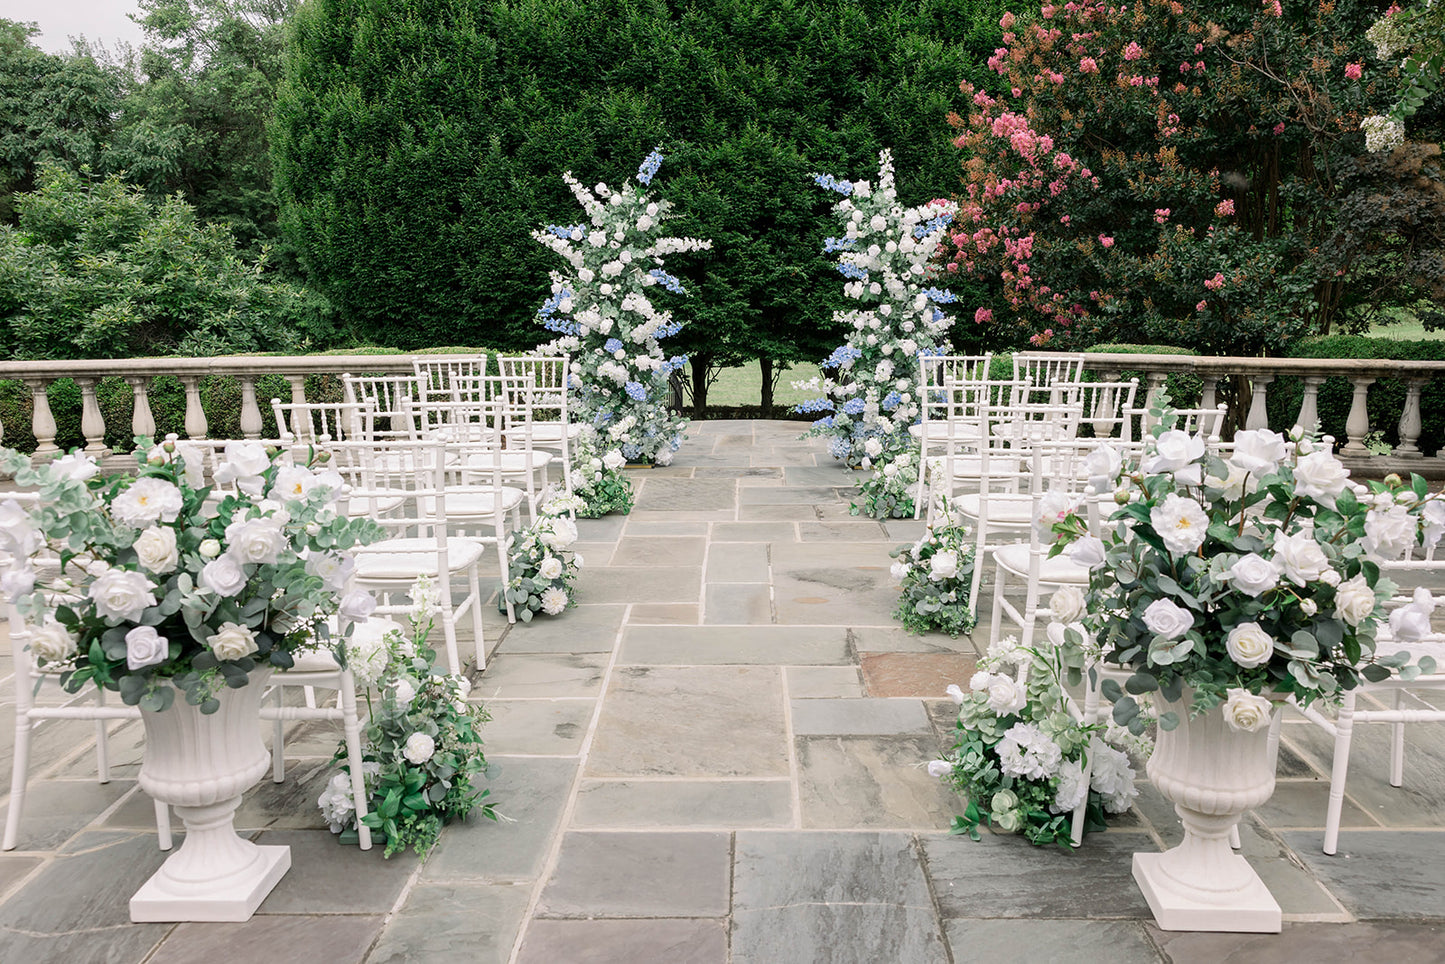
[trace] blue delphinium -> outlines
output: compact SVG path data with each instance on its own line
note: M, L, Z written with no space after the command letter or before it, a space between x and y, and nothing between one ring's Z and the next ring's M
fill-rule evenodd
M664 157L658 148L655 148L644 160L638 170L637 177L638 182L645 186L649 185L659 169Z

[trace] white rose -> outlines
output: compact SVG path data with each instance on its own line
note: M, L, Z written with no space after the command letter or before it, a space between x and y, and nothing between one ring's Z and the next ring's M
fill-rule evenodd
M1327 451L1321 450L1301 457L1297 460L1294 470L1295 487L1297 494L1311 498L1329 507L1334 508L1336 497L1343 492L1349 481L1349 472L1340 461Z
M867 455L872 458L877 458L882 454L883 448L881 441L875 437L869 437L864 444L864 449Z
M890 575L895 581L900 582L907 576L910 567L905 563L901 561L895 561L890 568Z
M101 470L94 460L80 452L74 452L52 462L50 466L52 473L73 481L83 482L95 476Z
M946 760L934 760L929 762L927 768L929 775L936 778L941 778L949 776L953 771L953 764Z
M1301 610L1305 616L1310 617L1314 616L1318 611L1318 604L1312 599L1305 598L1300 601Z
M538 575L542 578L550 581L559 578L562 574L564 567L562 561L556 557L550 556L543 559L538 568Z
M322 579L326 587L333 592L341 592L355 569L355 560L351 557L328 552L321 552L310 555L307 559L306 566L307 572Z
M1182 637L1193 627L1194 617L1190 610L1180 606L1169 599L1161 598L1152 602L1143 612L1143 620L1146 626L1151 632L1170 640Z
M279 520L275 518L257 518L241 522L234 522L226 528L225 537L229 546L228 553L241 564L275 564L288 541Z
M619 450L614 449L609 451L602 457L601 462L608 470L615 471L625 464L625 458Z
M202 449L196 445L184 442L179 442L176 447L175 456L181 459L186 483L191 489L201 489L204 485L205 455Z
M1320 575L1320 581L1329 586L1334 587L1339 585L1341 580L1340 574L1335 570L1331 568L1327 568Z
M1192 436L1181 430L1169 430L1161 434L1155 441L1153 453L1143 460L1141 467L1146 474L1172 473L1180 484L1199 485L1201 480L1201 470L1198 462L1203 458L1205 451L1205 440L1200 436Z
M36 572L27 566L22 565L17 568L8 568L0 578L0 596L12 603L29 594L33 591L37 576Z
M141 566L154 573L161 574L169 572L175 568L178 562L178 554L175 530L169 527L153 526L144 530L133 545Z
M205 539L200 544L198 548L199 553L203 558L214 559L219 555L221 550L219 541L215 539Z
M1049 603L1049 608L1055 620L1065 624L1075 622L1084 614L1086 603L1084 595L1080 588L1070 585L1061 587L1052 594Z
M1075 541L1069 548L1067 552L1070 559L1075 563L1091 570L1097 569L1104 565L1106 560L1105 549L1103 542L1095 536L1083 536Z
M1236 433L1234 450L1228 461L1243 471L1259 476L1268 474L1276 469L1287 454L1287 443L1283 436L1265 429L1243 431Z
M1245 622L1235 626L1228 635L1226 642L1227 653L1234 662L1243 668L1253 668L1267 663L1274 653L1274 641L1257 622Z
M232 622L224 622L216 633L207 637L207 642L215 656L221 660L236 660L256 652L257 648L254 631L246 627Z
M956 577L958 570L958 557L956 552L952 550L946 550L934 554L930 559L930 578L935 581L940 581Z
M168 639L159 635L153 626L138 626L131 629L125 636L127 648L127 666L131 671L164 662L168 657Z
M1237 466L1226 462L1227 475L1221 478L1210 475L1206 475L1203 481L1205 486L1220 491L1225 498L1231 500L1239 500L1244 494L1249 475Z
M1256 553L1249 553L1236 561L1227 571L1230 584L1237 590L1255 599L1278 584L1279 574L1274 565Z
M1203 544L1209 520L1202 508L1192 500L1170 493L1161 504L1151 509L1150 522L1168 550L1177 554L1187 554L1196 550Z
M414 732L407 738L403 751L406 760L414 765L422 765L431 759L435 751L435 741L431 736L423 732Z
M260 495L262 487L261 475L271 466L271 458L260 443L247 441L232 441L227 444L224 453L224 460L217 467L213 476L216 483L223 486L235 483L241 490L253 495Z
M1393 504L1387 510L1373 509L1367 513L1364 529L1364 545L1367 551L1383 560L1390 561L1398 560L1415 545L1418 528L1418 522L1403 505Z
M1088 484L1098 493L1105 493L1112 489L1122 469L1122 456L1116 448L1108 444L1098 444L1085 458L1082 465L1083 474L1088 478Z
M1358 627L1373 613L1376 603L1375 594L1369 586L1365 577L1361 574L1343 582L1338 587L1336 593L1336 615L1352 627Z
M1025 689L1019 686L1014 678L1004 674L994 674L990 680L987 689L989 709L1001 716L1011 714L1021 710L1027 702L1027 695Z
M1240 688L1232 688L1227 691L1227 700L1223 707L1223 713L1226 723L1234 730L1247 732L1257 732L1266 728L1270 725L1273 707L1269 700Z
M1274 537L1274 567L1297 586L1303 586L1312 581L1319 580L1329 568L1329 561L1322 549L1309 533L1302 532L1287 536L1277 532Z
M1078 504L1074 495L1068 493L1050 491L1039 500L1039 514L1034 524L1041 538L1047 541L1053 541L1056 537L1053 531L1053 526L1075 510Z
M153 586L149 578L139 572L114 569L108 569L91 584L88 595L95 602L97 614L114 623L132 622L137 621L147 607L156 605L157 601L152 591Z
M77 638L64 626L54 619L47 619L43 626L31 630L30 649L37 659L46 662L64 662L77 652Z
M1432 631L1430 616L1437 605L1426 587L1417 587L1411 602L1395 610L1390 614L1389 625L1392 637L1401 642L1417 642L1429 635Z
M392 688L392 696L398 706L409 707L416 695L416 687L409 678L403 677L396 681Z
M145 477L136 480L115 498L111 507L114 516L125 525L140 528L156 521L174 522L184 504L180 490L174 484L158 478Z
M577 531L575 526L568 518L559 516L544 519L536 527L539 540L548 548L557 551L565 549L575 542L577 537Z
M234 597L240 594L247 584L247 577L240 564L228 555L224 555L212 560L203 567L199 579L200 587L227 598Z
M370 593L360 590L356 590L343 597L339 605L338 615L341 620L352 622L365 622L376 608L376 601Z

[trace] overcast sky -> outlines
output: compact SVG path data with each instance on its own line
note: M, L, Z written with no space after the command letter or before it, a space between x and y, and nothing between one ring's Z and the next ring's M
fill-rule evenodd
M61 52L70 50L69 38L84 35L87 39L100 41L112 49L121 41L138 45L142 37L141 29L126 17L127 13L135 13L138 9L134 0L3 0L0 4L0 17L23 22L37 22L42 32L35 42L43 49L50 52Z

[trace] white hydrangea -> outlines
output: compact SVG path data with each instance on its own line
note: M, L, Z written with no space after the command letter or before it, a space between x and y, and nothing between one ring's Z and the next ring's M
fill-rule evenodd
M996 747L1002 771L1009 776L1038 780L1051 777L1058 772L1063 759L1061 747L1035 724L1019 722L1015 724L1006 732Z

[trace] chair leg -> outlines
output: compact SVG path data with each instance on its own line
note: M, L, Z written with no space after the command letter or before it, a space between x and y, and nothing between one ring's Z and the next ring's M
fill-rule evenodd
M172 831L169 809L166 803L159 800L153 800L156 819L159 849L163 851L169 851L173 848Z
M1397 788L1403 786L1403 773L1405 724L1401 722L1391 724L1392 735L1391 744L1390 785ZM1404 690L1396 689L1394 693L1394 709L1398 711L1403 707Z
M508 538L499 526L496 530L497 540L497 547L502 587L502 596L509 624L513 625L517 622L514 605L507 592L510 581L510 568L509 549L507 543ZM477 628L481 625L478 621Z
M110 774L108 750L108 728L107 721L100 719L95 720L97 748L97 766L99 783L105 784L110 782ZM103 687L96 687L97 706L104 706L106 702L106 693Z
M1006 578L1004 567L996 561L995 566L995 581L990 628L990 641L995 641L999 639L999 633L1003 612L1003 601Z
M284 721L278 716L273 725L272 767L273 771L272 779L274 783L283 783L285 776L284 736ZM276 706L280 708L284 702L284 686L276 685L273 689L273 698Z
M1335 855L1337 848L1345 786L1348 768L1353 726L1353 715L1356 699L1356 691L1350 690L1344 694L1336 724L1335 743L1325 830L1322 851L1328 855Z
M364 782L361 730L357 707L354 678L349 670L343 670L339 682L339 695L343 716L343 725L348 758L347 762L353 796L360 849L368 851L372 847L371 830L360 821L367 813L367 799Z
M476 567L468 568L468 588L471 599L471 616L474 644L474 663L478 671L486 669L486 648L482 618L483 614L479 575Z
M25 802L32 721L22 708L22 712L17 713L15 731L11 786L7 817L0 849L7 851L15 849L18 837L18 827Z

